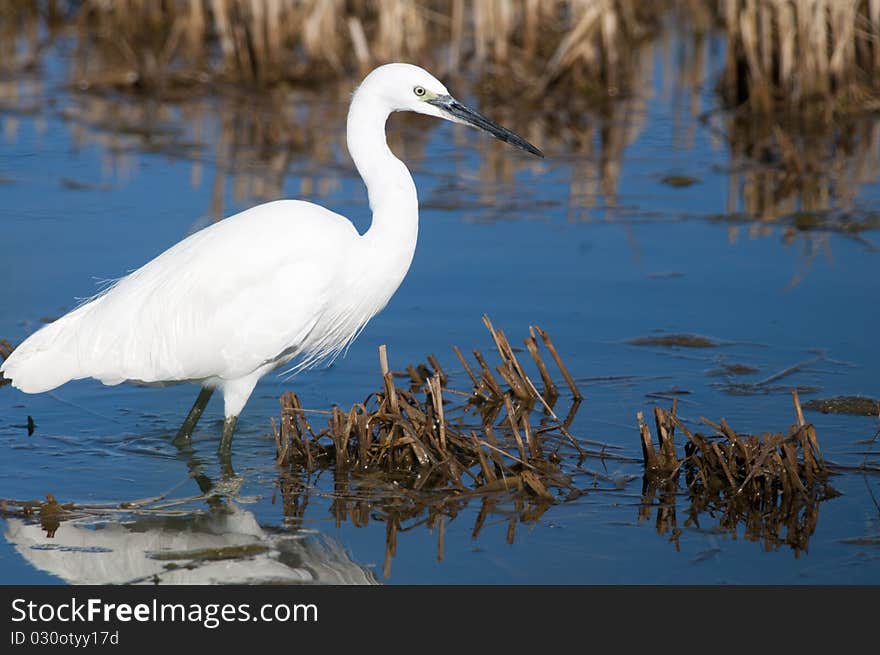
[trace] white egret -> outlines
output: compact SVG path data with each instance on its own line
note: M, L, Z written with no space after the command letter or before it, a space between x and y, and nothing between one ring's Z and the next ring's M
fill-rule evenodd
M411 111L481 128L502 140L540 157L543 153L523 139L455 100L441 82L418 66L396 63L375 68L353 94L347 121L347 143L352 158L367 188L373 223L362 236L348 219L316 204L295 200L280 200L255 206L190 235L89 301L31 335L12 352L0 369L13 386L27 393L45 392L74 379L93 377L110 386L127 381L145 383L195 382L203 386L178 435L188 438L215 388L223 392L225 420L220 449L228 452L235 423L260 377L289 362L299 371L340 353L387 303L409 270L417 241L418 205L416 188L407 167L393 155L386 142L385 123L393 111Z

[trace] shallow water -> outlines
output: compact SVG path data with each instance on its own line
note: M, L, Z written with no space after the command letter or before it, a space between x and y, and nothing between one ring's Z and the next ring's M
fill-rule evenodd
M806 552L723 532L715 515L686 525L686 496L677 497L677 537L657 529L657 507L640 522L642 464L635 414L678 395L680 415L689 422L725 417L738 432L785 431L794 419L789 391L798 386L803 399L859 394L878 398L876 209L880 186L871 166L878 156L876 139L862 144L842 162L861 172L848 189L823 178L831 209L795 216L796 199L756 212L755 198L778 171L772 161L745 161L732 153L712 90L711 74L687 105L658 52L639 96L616 103L609 114L590 116L585 145L569 146L548 127L503 120L547 149L541 163L473 132L419 118L391 118L392 146L412 168L422 203L419 244L411 271L391 302L336 364L288 380L272 375L261 382L242 416L232 451L236 477L223 489L232 500L227 512L186 497L200 493L190 474L197 456L203 474L223 485L215 451L222 409L215 398L194 437L194 453L181 453L169 442L197 392L193 386L152 388L79 381L35 397L0 388L0 498L41 499L51 491L60 502L115 504L164 494L179 501L165 511L101 514L62 524L51 539L35 524L5 518L0 567L2 583L165 581L340 581L401 583L880 583L880 478L878 474L877 417L811 414L826 458L850 469L831 480L841 495L823 503ZM171 103L66 92L53 63L40 77L3 88L0 181L2 243L0 336L14 343L96 291L96 282L122 275L215 218L275 197L306 197L350 217L362 230L369 221L365 192L344 151L344 90L242 101L221 96ZM586 397L570 429L578 437L605 442L636 462L590 459L583 466L604 474L596 490L546 509L533 519L500 502L474 537L482 502L463 502L454 518L390 512L378 502L358 525L335 512L332 473L294 482L276 467L269 417L278 415L280 393L294 389L308 408L347 407L378 387L377 346L387 343L393 368L402 369L434 352L453 376L465 377L450 348L491 350L480 317L485 313L517 343L534 323L549 331ZM701 334L718 345L699 349L633 345L632 338L673 333ZM155 552L181 552L198 566L167 568ZM218 560L192 554L219 548L244 548ZM725 363L753 367L748 375L718 374ZM709 48L705 70L717 70L719 53ZM764 384L753 385L802 362L804 367ZM863 231L838 229L848 221L874 227ZM502 116L504 111L481 104L485 113ZM395 524L393 554L387 540ZM37 424L28 437L27 416Z

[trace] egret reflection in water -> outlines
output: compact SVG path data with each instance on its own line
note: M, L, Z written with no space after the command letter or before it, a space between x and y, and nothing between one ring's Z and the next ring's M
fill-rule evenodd
M64 522L51 539L40 524L16 518L8 519L4 537L28 563L37 568L72 584L377 584L371 571L353 562L339 543L319 533L289 535L261 528L253 513L231 503L208 514L188 514L162 517L137 515L121 521L91 518Z

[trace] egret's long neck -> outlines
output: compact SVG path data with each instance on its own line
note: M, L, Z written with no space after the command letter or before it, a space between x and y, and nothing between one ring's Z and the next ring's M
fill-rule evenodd
M387 144L385 132L385 124L391 110L368 90L361 88L355 94L349 110L347 125L347 141L349 150L357 169L364 181L367 188L372 217L371 227L364 236L367 241L380 244L386 256L394 255L404 267L403 274L408 269L416 244L418 228L418 200L415 186L407 167L393 155Z

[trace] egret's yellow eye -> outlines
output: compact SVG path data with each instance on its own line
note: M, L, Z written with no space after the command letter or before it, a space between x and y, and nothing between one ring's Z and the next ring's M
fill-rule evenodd
M426 92L424 88L420 86L416 86L413 90L416 96L421 97L425 96Z

